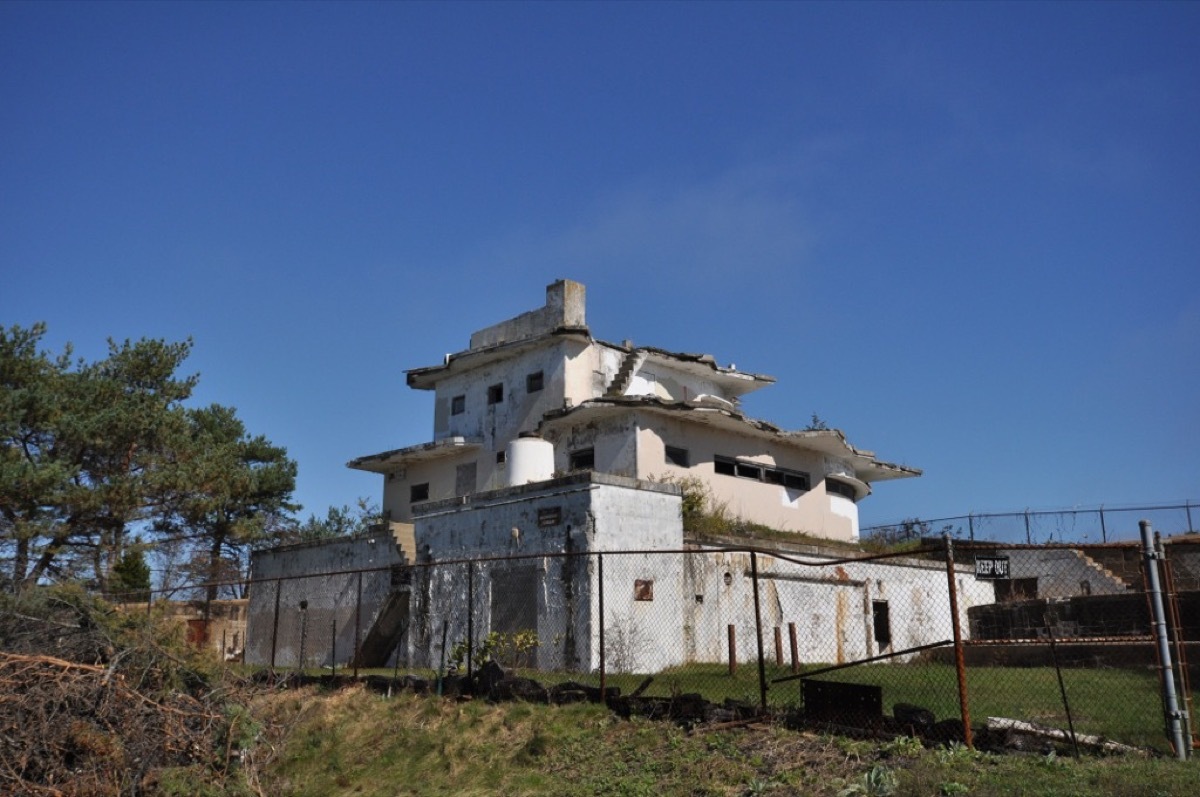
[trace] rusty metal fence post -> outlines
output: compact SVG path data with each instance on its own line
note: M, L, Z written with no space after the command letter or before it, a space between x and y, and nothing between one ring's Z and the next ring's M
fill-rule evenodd
M973 737L970 722L964 652L959 613L953 546L949 532L944 535L948 588L952 626L959 699L964 739L964 742L968 749L973 749Z

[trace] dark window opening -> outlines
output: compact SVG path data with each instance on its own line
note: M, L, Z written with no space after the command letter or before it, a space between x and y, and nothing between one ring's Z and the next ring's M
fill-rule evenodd
M1036 599L1038 593L1036 576L1031 578L1001 579L994 581L995 594L997 602L1004 602Z
M809 477L805 474L786 472L783 472L783 485L789 489L802 490L809 490Z
M502 383L488 386L487 399L490 406L504 401L504 387Z
M465 413L465 394L452 397L451 402L451 415L459 415Z
M849 499L855 502L857 492L853 485L839 480L827 477L826 480L826 492L832 494L841 496Z
M410 503L425 501L429 499L429 483L415 484L410 486Z
M782 486L790 489L804 491L810 489L810 482L808 474L779 468L775 468L750 462L741 461L726 457L714 456L714 473L739 477Z
M578 470L589 470L594 469L595 463L594 448L588 448L575 451L570 453L569 465L569 469L573 471Z
M526 376L526 389L528 393L538 392L542 390L544 386L544 375L542 371L539 371Z
M496 464L504 464L506 461L506 451L500 451L496 452L495 459Z
M758 466L739 462L736 465L736 476L758 480L762 480L762 468Z
M890 646L892 642L890 624L890 619L888 601L872 601L874 636L876 643L881 650Z
M686 449L670 446L665 446L665 459L667 463L681 467L690 467L689 453Z

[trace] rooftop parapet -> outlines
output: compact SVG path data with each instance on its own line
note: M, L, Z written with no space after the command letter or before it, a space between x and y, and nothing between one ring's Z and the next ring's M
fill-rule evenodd
M538 337L564 328L586 330L585 306L586 302L586 289L583 284L569 280L559 280L546 287L546 302L544 306L475 332L470 337L470 350L476 350Z

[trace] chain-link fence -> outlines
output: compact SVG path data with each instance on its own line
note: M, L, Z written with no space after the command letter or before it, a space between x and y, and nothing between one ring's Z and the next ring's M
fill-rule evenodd
M596 552L421 562L256 581L251 587L246 662L309 673L363 671L415 688L522 696L533 700L603 699L619 711L695 721L726 721L770 714L810 726L1001 746L1192 750L1191 685L1200 646L1200 540L1175 539L1149 555L1135 542L1085 546L972 543L947 540L913 551L843 558L747 548ZM1154 571L1164 614L1156 614L1149 567Z
M1178 504L1106 507L998 513L981 513L933 519L914 518L895 523L862 527L861 534L864 539L880 538L886 540L935 536L948 533L957 539L973 542L986 541L1031 545L1052 544L1091 544L1123 541L1137 542L1139 521L1146 520L1163 535L1177 535L1195 532L1200 521L1200 506L1189 502Z

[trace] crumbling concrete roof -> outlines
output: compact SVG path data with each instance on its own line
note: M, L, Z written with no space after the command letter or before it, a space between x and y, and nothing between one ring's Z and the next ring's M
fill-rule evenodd
M920 469L879 460L872 451L857 448L850 443L843 432L837 429L819 430L787 430L765 421L749 418L735 408L719 407L702 402L688 402L668 401L656 396L638 396L604 397L547 413L539 428L549 427L564 419L577 420L589 414L640 409L741 432L750 431L786 444L849 460L853 463L855 472L864 482L916 477L923 473Z

